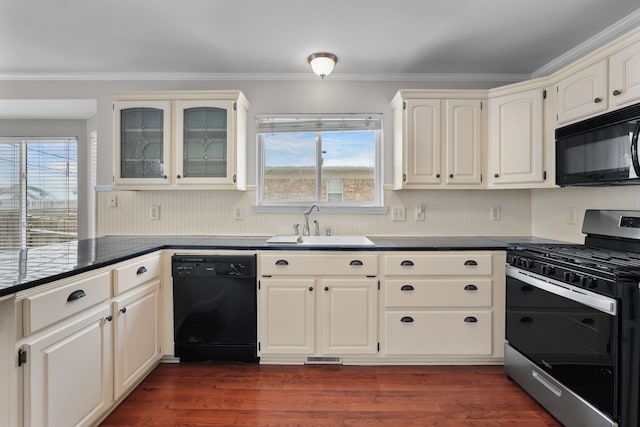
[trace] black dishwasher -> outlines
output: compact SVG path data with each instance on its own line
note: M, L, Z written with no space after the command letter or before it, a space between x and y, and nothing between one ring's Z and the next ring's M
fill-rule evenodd
M200 255L174 254L172 258L174 320L174 354L183 362L210 361L230 361L257 362L257 307L256 284L256 255Z

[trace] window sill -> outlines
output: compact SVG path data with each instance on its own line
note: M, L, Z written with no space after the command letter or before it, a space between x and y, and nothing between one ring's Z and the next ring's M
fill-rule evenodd
M360 214L373 215L386 215L388 212L388 207L346 206L320 206L320 213L325 214L343 214L348 215L353 214L362 215ZM292 213L304 213L310 208L311 204L307 204L303 205L270 205L252 206L252 213L259 214Z

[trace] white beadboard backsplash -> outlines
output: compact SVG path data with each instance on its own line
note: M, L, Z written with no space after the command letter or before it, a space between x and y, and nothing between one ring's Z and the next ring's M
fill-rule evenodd
M322 235L328 227L334 235L463 236L514 236L531 235L531 190L419 190L399 191L385 190L385 206L390 207L387 215L361 214L326 214L314 212L311 218L319 221ZM97 235L250 235L290 234L293 223L302 223L302 214L252 213L252 207L256 201L255 187L245 192L235 191L196 191L188 190L99 192L97 199ZM406 221L391 222L391 210L392 206L404 206L406 210ZM425 206L425 221L415 221L415 208L419 203ZM491 222L490 211L491 206L500 207L501 220ZM150 206L159 206L160 220L150 220ZM117 207L107 207L109 194L117 195ZM242 219L233 219L233 212L236 207L240 209Z
M573 187L531 190L532 225L531 229L532 235L538 237L549 238L578 243L584 243L584 236L581 231L585 209L603 209L640 210L640 186L614 186L612 187ZM577 215L575 224L569 224L570 210L575 208Z

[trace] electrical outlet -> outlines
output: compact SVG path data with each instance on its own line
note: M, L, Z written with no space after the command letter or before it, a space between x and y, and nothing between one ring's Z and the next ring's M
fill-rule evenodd
M501 219L501 210L500 206L491 206L490 209L490 220L493 221L500 221Z
M575 207L569 207L567 211L567 223L571 225L576 225L577 223L577 208Z
M406 217L405 216L405 209L404 205L399 207L392 207L392 221L397 222L401 221L405 221Z
M236 220L241 220L243 219L242 210L239 206L235 206L233 209L233 219Z
M159 220L160 218L160 206L158 205L151 205L150 208L149 215L149 219L152 220Z
M415 208L415 221L425 221L425 205L421 204L417 204Z
M117 207L117 194L113 193L109 193L108 198L107 207Z

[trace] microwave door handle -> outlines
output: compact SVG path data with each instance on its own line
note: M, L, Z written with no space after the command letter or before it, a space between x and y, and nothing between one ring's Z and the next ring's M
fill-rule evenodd
M633 132L631 142L631 158L633 166L636 176L640 177L640 161L638 155L638 142L640 131L640 121L638 121Z

